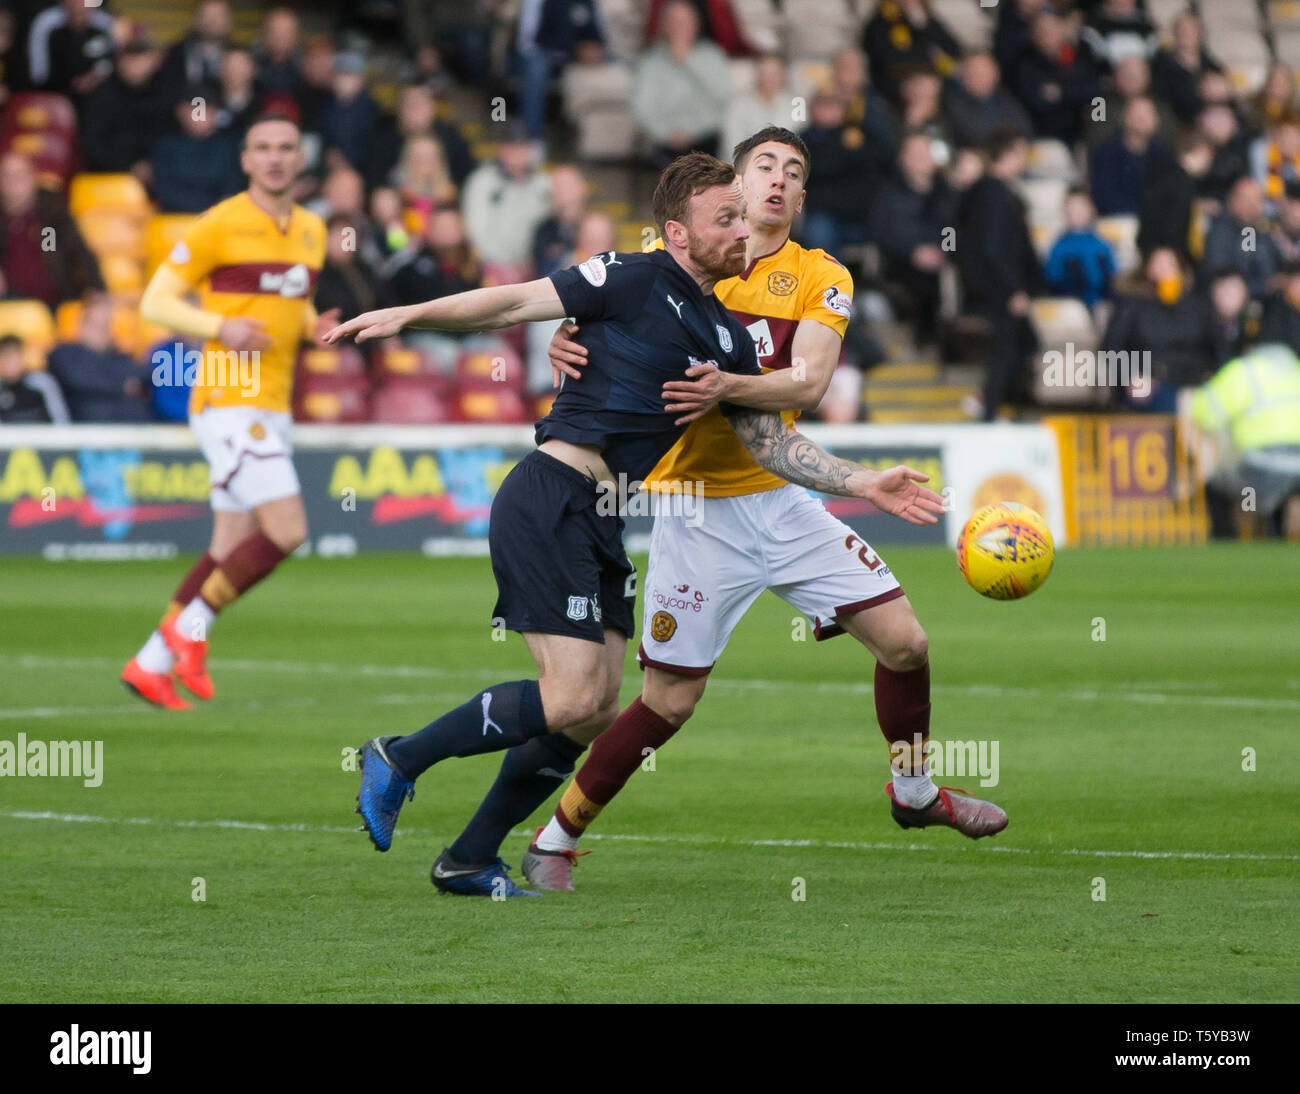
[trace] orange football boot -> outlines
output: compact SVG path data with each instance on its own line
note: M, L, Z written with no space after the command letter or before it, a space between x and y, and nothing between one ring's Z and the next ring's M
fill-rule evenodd
M176 628L176 618L163 620L159 625L159 631L175 658L173 670L184 686L198 698L208 700L214 696L214 687L206 668L207 641L186 639Z
M176 693L170 674L149 672L140 666L137 659L133 657L122 672L121 681L126 688L148 702L170 710L190 710L193 706Z
M993 803L971 797L966 791L950 787L940 787L936 798L925 809L915 809L904 805L894 798L892 781L885 786L885 793L890 797L892 818L903 828L917 828L939 825L950 827L973 839L994 835L1003 830L1008 824L1008 816L1002 809Z

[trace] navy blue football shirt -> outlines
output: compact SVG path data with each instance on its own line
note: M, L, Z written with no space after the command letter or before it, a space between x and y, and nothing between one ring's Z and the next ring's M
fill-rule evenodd
M536 424L536 443L552 438L599 448L612 472L633 481L643 479L686 429L673 423L680 413L668 414L661 394L664 382L682 379L691 363L712 362L725 371L754 375L761 373L753 341L746 328L711 294L706 296L692 277L664 250L645 253L607 252L550 276L567 313L581 325L577 340L589 350L580 381L566 377L548 415Z

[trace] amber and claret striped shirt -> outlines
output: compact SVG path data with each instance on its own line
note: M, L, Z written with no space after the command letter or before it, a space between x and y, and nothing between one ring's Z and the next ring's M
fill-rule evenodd
M190 412L194 414L208 407L252 407L287 412L290 408L294 365L299 344L309 334L308 323L314 312L311 302L326 252L326 230L322 219L298 205L293 205L287 230L282 231L273 216L256 205L246 191L219 203L201 216L174 247L164 263L199 293L201 308L228 318L251 318L263 321L273 345L259 352L258 391L253 395L240 386L240 369L223 370L210 365L232 351L211 339L204 343L204 368L191 393ZM221 383L221 371L227 371L227 382Z
M851 315L853 284L847 269L825 251L806 249L789 239L778 250L754 260L740 275L717 282L715 289L719 301L749 329L763 372L792 368L791 348L795 329L803 319L813 319L844 335ZM716 406L692 424L646 478L646 489L662 492L680 488L683 483L701 483L704 496L738 496L781 488L787 482L758 466ZM792 427L800 412L794 410L781 412L786 424ZM660 239L652 247L663 246Z

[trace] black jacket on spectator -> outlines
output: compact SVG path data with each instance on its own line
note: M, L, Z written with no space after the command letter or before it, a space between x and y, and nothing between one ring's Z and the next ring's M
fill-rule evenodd
M956 60L962 53L962 47L943 23L931 11L924 27L917 29L903 19L896 4L884 0L864 27L860 45L867 55L873 85L892 103L898 104L901 81L914 70L933 71L945 78L951 74Z
M941 175L937 175L929 193L918 192L910 187L900 173L895 172L881 183L872 202L869 237L880 247L889 267L910 266L913 250L924 244L943 246L943 229L955 226L957 197Z
M1145 255L1157 247L1171 248L1190 262L1192 258L1189 247L1192 212L1195 199L1200 196L1198 183L1176 160L1168 163L1163 170L1149 177L1143 188L1139 214L1138 250Z
M1201 188L1204 196L1220 202L1224 201L1229 191L1238 178L1250 173L1249 158L1250 139L1244 132L1218 150L1213 158L1210 169Z
M359 169L365 174L368 188L387 184L388 178L399 162L404 140L391 117L385 116L376 127L366 161ZM465 181L477 164L468 144L454 125L438 119L433 122L432 133L441 143L447 169L457 187L463 189Z
M1203 274L1211 276L1227 269L1236 270L1244 277L1252 297L1262 298L1271 291L1270 281L1281 267L1281 258L1276 244L1264 226L1256 227L1253 251L1244 246L1247 237L1243 233L1247 226L1239 223L1227 212L1214 219L1206 234L1204 252L1200 268Z
M393 305L399 306L412 304L478 288L482 282L476 264L443 264L435 253L427 247L395 254L389 267L382 272L385 276L385 289Z
M87 245L66 205L58 195L43 191L37 194L33 220L37 227L53 228L56 245L51 249L40 248L46 271L56 290L55 304L79 298L89 291L103 290L104 285L97 258ZM0 269L4 266L9 229L8 216L0 206Z
M1076 51L1069 65L1045 57L1039 50L1031 48L1023 52L1007 76L1006 82L1024 105L1030 116L1036 137L1058 139L1073 147L1082 129L1085 108L1099 92L1099 75L1088 53L1081 49Z
M942 108L956 144L960 147L981 147L996 131L1011 129L1027 139L1034 137L1032 123L1023 105L1004 87L998 86L986 100L977 99L958 83L950 82L945 89Z
M194 32L190 33L167 49L155 79L165 100L173 104L194 94L203 93L220 83L220 49L209 50Z
M1192 124L1201 107L1199 88L1201 73L1190 72L1180 64L1171 50L1161 50L1154 58L1152 64L1152 91L1158 100L1170 105L1181 124ZM1222 65L1202 48L1201 59L1202 71L1222 72Z
M13 382L0 380L0 424L50 424L53 419L45 394L39 387L31 383L31 373Z
M86 97L82 113L80 138L87 169L94 172L120 173L129 171L137 161L148 160L154 142L169 130L171 118L170 103L175 102L161 95L156 79L137 87L130 86L115 72Z
M556 216L551 216L542 222L534 232L533 243L533 269L536 277L545 277L567 266L575 243L576 225L569 225Z
M135 379L146 392L151 382L149 366L136 363L126 356L111 350L102 354L76 342L57 346L48 357L48 370L58 381L74 422L148 422L154 420L148 407L141 398L127 394L124 389L129 380Z
M238 192L244 185L244 177L238 163L238 154L235 137L220 131L205 139L197 140L182 134L170 134L159 139L152 148L153 188L160 207L165 212L202 213L218 202Z
M1300 311L1293 307L1284 294L1276 294L1269 297L1265 303L1258 336L1257 343L1284 343L1300 355Z
M1174 162L1168 150L1156 140L1152 140L1142 154L1133 153L1124 143L1122 134L1118 132L1094 150L1090 169L1092 194L1098 214L1102 216L1139 213L1147 178L1157 176Z
M997 6L998 20L994 35L992 50L1002 72L1006 74L1024 51L1031 48L1031 35L1029 23L1018 13L1016 0L1006 0Z
M854 125L835 129L811 127L802 133L817 173L817 184L809 190L805 205L806 209L820 211L848 223L865 225L878 178L878 170L873 150L863 136L863 131Z
M1204 295L1193 291L1185 292L1172 306L1163 303L1145 286L1130 292L1118 292L1115 298L1115 309L1104 336L1102 348L1109 351L1125 351L1136 354L1150 350L1152 373L1156 383L1182 387L1201 383L1215 372L1216 339L1213 308Z
M40 89L76 97L72 89L73 80L99 67L111 69L114 46L111 31L111 17L102 11L91 11L91 17L84 27L77 29L67 24L66 17L52 29L44 40L46 49L44 56L49 66ZM41 75L37 72L32 75L34 80Z
M314 299L314 306L319 315L333 308L339 308L343 318L348 318L384 305L377 291L379 283L372 273L357 260L345 265L339 265L327 259L320 273Z
M1004 313L1009 298L1020 292L1036 295L1043 287L1042 271L1029 232L1024 204L1006 183L992 176L985 176L974 183L960 198L956 219L956 256L964 291L965 304L963 310L968 313Z

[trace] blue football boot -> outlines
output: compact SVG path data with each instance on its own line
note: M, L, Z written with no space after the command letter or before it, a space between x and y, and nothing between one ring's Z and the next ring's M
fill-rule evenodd
M491 897L495 899L504 899L508 897L539 897L541 893L520 888L507 876L510 869L500 858L486 865L467 865L458 863L452 858L448 849L444 849L431 868L431 881L439 891L456 895Z
M362 771L361 787L357 797L356 812L362 816L366 832L377 850L383 852L391 847L393 833L403 800L412 800L414 795L414 782L408 779L387 755L386 747L397 736L375 737L359 749Z

